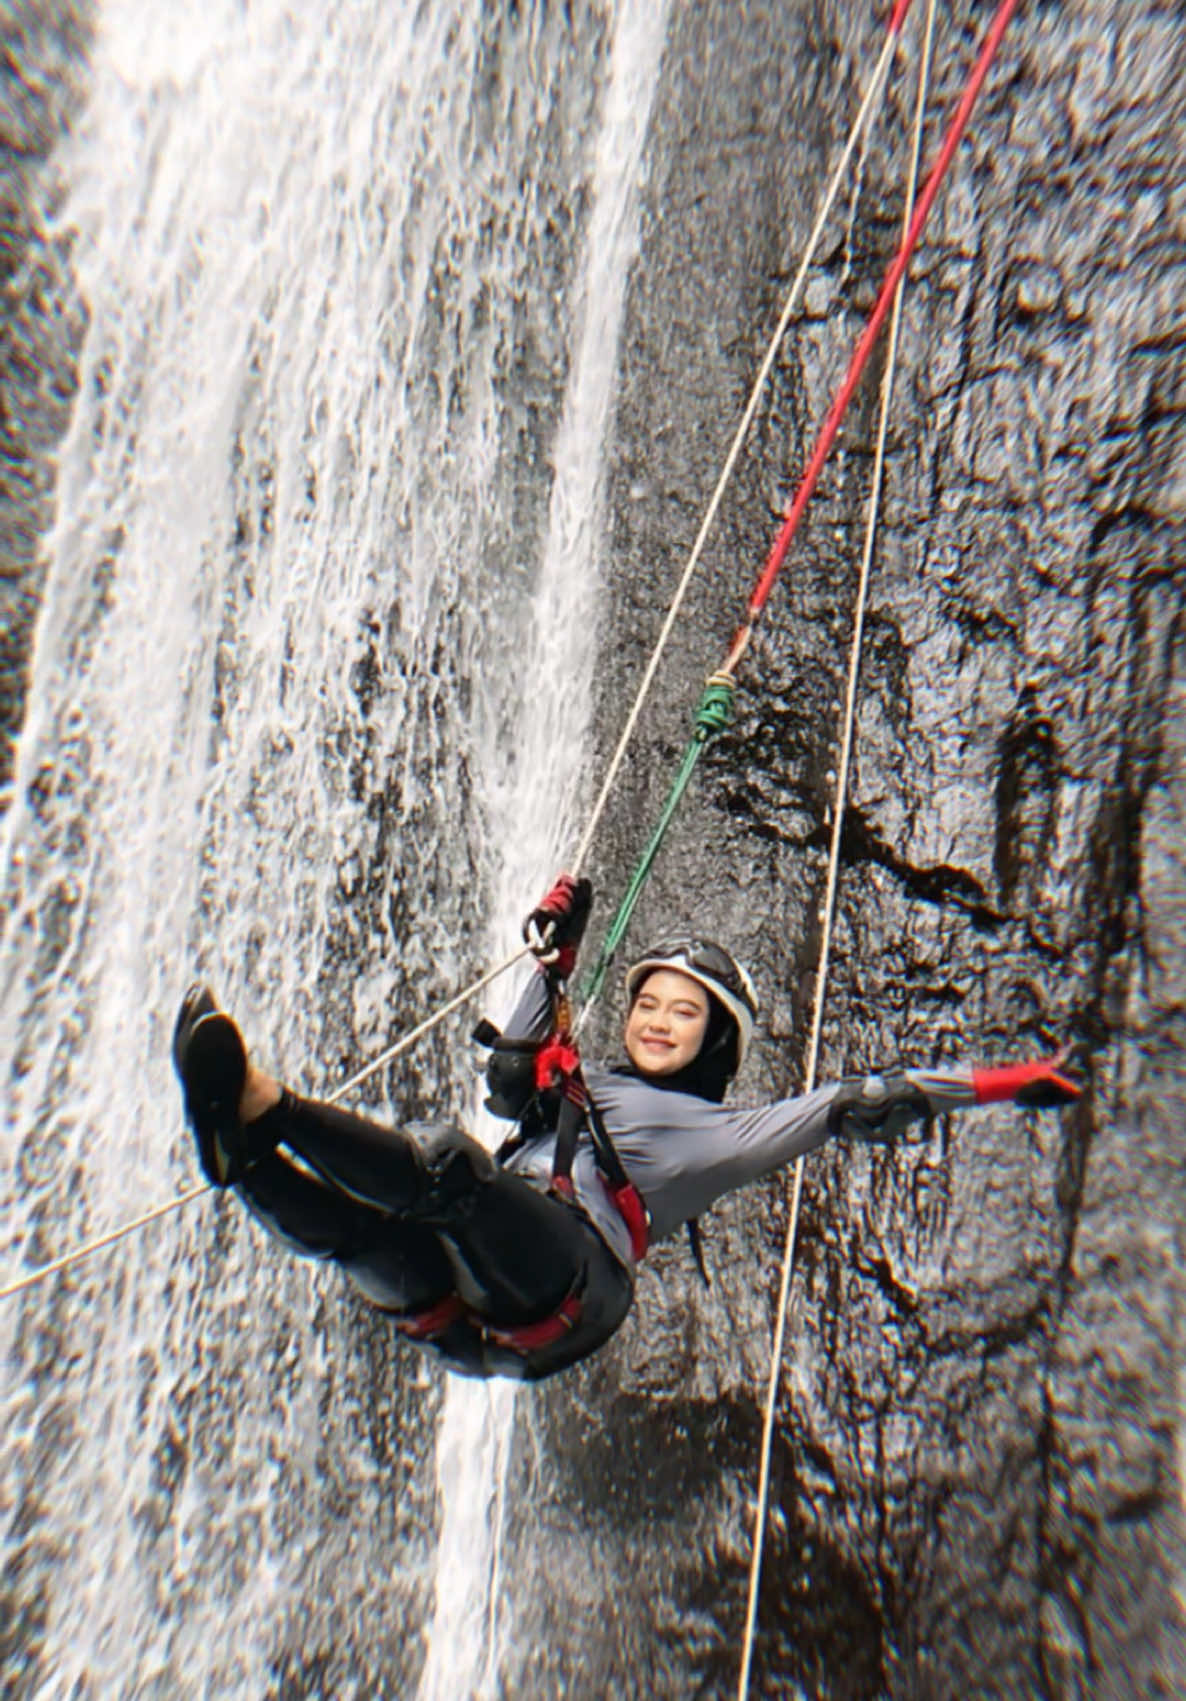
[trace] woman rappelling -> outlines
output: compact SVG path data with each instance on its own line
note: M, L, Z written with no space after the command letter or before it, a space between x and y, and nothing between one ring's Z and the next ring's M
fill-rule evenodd
M255 1213L300 1253L337 1260L368 1299L392 1312L406 1335L431 1342L458 1370L545 1376L595 1350L618 1328L630 1305L633 1271L651 1236L665 1234L729 1191L797 1159L834 1134L885 1139L910 1120L996 1098L1035 1104L1065 1104L1081 1091L1062 1055L1003 1070L892 1070L743 1113L721 1103L749 1043L757 1003L747 976L721 948L685 939L646 955L630 969L625 1065L584 1072L573 1044L565 985L589 908L588 884L563 878L529 919L531 942L545 971L531 983L490 1063L496 1098L517 1043L532 1071L527 1103L500 1101L521 1128L497 1160L451 1123L397 1131L293 1094L249 1063L239 1031L203 987L192 989L178 1019L173 1050L206 1175L217 1186L236 1186ZM1017 0L1002 1L758 581L723 666L711 676L678 777L612 927L594 981L615 949L699 754L728 722L735 677L906 270ZM790 311L789 300L574 860L581 868ZM819 984L823 988L852 732L869 548L858 600L842 737ZM16 1291L198 1196L201 1187L0 1290ZM367 1067L352 1085L398 1054L501 971L494 969ZM806 1079L813 1087L819 1008ZM890 34L899 28L907 6L899 0Z
M564 987L572 972L592 901L589 882L562 876L525 922L525 935L540 961L503 1037L489 1028L491 1108L517 1121L511 1140L494 1156L453 1121L389 1128L321 1101L302 1099L250 1062L237 1027L201 986L192 989L180 1008L173 1054L204 1173L217 1187L231 1187L274 1236L300 1255L337 1262L361 1295L457 1372L539 1380L597 1351L620 1327L632 1303L635 1269L650 1243L694 1219L725 1194L767 1175L835 1137L887 1142L917 1120L997 1100L1044 1108L1070 1103L1082 1092L1069 1053L1005 1067L934 1070L894 1067L750 1110L722 1104L751 1042L758 1003L751 979L725 948L707 940L679 939L645 952L626 973L625 1061L613 1067L582 1066L570 1033Z

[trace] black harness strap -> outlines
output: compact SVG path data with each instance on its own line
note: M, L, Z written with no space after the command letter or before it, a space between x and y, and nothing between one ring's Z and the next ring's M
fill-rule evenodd
M558 1118L553 1163L551 1189L570 1202L574 1199L572 1170L580 1134L586 1122L587 1105L578 1094L565 1090Z
M589 1092L579 1065L566 1082L554 1153L551 1191L571 1203L575 1192L571 1174L581 1130L588 1128L599 1174L608 1196L628 1229L634 1262L640 1261L649 1247L651 1220L642 1195L630 1180L618 1155L599 1108Z
M634 1262L640 1261L649 1247L651 1221L644 1199L626 1173L600 1111L588 1089L571 1029L571 1008L564 987L550 982L553 1005L553 1033L537 1055L536 1072L537 1087L540 1092L558 1088L562 1094L554 1151L551 1190L571 1204L575 1196L572 1171L581 1132L588 1128L599 1173L610 1200L628 1228Z

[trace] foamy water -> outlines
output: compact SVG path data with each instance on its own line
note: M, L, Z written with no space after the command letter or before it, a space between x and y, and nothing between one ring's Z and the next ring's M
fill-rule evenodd
M192 1185L197 1173L167 1055L176 1000L195 973L208 977L263 1057L306 1091L335 1084L499 954L572 835L579 806L596 631L600 468L663 9L632 4L603 19L493 19L478 6L139 6L104 6L90 107L67 158L66 226L92 318L76 420L61 459L61 508L2 863L6 918L0 949L12 1227L7 1268L35 1264ZM8 1306L5 1489L18 1510L11 1550L31 1694L264 1694L284 1684L343 1695L492 1693L515 1657L499 1640L499 1522L512 1392L449 1387L351 1299L334 1272L296 1263L252 1228L234 1201L210 1197ZM379 1112L473 1107L462 1018L366 1091Z

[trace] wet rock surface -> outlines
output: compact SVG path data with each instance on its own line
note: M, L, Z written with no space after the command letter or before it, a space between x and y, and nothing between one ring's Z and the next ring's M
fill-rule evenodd
M1024 10L1015 21L914 265L904 321L826 1008L821 1077L901 1060L1008 1059L1081 1037L1093 1051L1091 1091L1063 1116L994 1107L944 1121L893 1152L838 1145L810 1160L780 1401L753 1693L821 1697L1174 1695L1183 1683L1180 1353L1183 1243L1182 770L1184 384L1183 34L1165 8ZM532 1397L537 1452L524 1448L525 1518L513 1566L533 1693L549 1692L570 1663L561 1628L609 1599L612 1624L571 1693L725 1694L736 1681L764 1380L790 1186L782 1179L720 1205L705 1226L714 1287L706 1294L678 1241L649 1259L636 1313L613 1353L577 1381ZM611 504L614 645L606 646L602 721L607 753L696 529L811 222L813 204L878 46L874 25L841 6L735 9L720 3L677 13L653 137L645 238L625 337ZM767 1037L737 1092L754 1100L799 1089L813 997L840 714L875 429L876 386L865 384L745 667L737 722L711 753L635 922L635 943L689 921L730 941L757 968ZM913 88L899 77L847 208L835 218L612 809L597 874L612 895L666 793L703 675L720 660L897 239ZM988 14L966 8L940 28L926 156L932 157ZM605 1527L590 1555L582 1515L600 1503Z
M77 383L77 356L85 328L85 310L72 283L67 240L49 233L58 180L48 158L78 107L85 81L85 58L93 34L92 0L68 0L51 9L29 0L11 0L0 12L2 51L0 58L0 801L11 775L12 742L24 720L28 651L44 575L43 538L54 513L53 455L67 424Z

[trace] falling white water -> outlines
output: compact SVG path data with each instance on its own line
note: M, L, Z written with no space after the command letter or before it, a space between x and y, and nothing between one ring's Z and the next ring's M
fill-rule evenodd
M599 549L601 545L603 457L616 380L618 339L629 269L637 250L637 216L642 157L665 31L666 5L650 0L621 0L615 16L608 78L599 115L590 212L573 310L572 363L555 447L547 537L521 676L525 686L517 767L493 804L490 830L505 847L493 912L512 919L574 841L596 649L580 636L596 630ZM453 1701L458 1696L493 1697L499 1693L508 1651L502 1645L500 1542L504 1506L503 1489L514 1414L514 1387L453 1382L447 1392L437 1440L437 1478L444 1510L436 1561L436 1607L419 1694L421 1701ZM493 956L514 949L513 934L505 927L489 944Z
M1 970L9 1268L37 1264L192 1184L196 1171L167 1054L174 1007L195 972L209 978L266 1060L305 1090L336 1082L510 945L525 902L553 869L574 822L594 658L599 484L641 156L664 24L660 5L507 18L474 0L368 5L105 0L90 103L62 165L69 192L61 215L91 318L74 425L60 457L60 504L12 803L3 825ZM499 1665L498 1510L510 1393L450 1387L348 1295L336 1272L296 1262L264 1238L231 1199L211 1198L6 1307L5 1498L14 1508L6 1555L22 1649L22 1692L44 1696L491 1693ZM374 1091L387 1114L470 1106L458 1021Z

